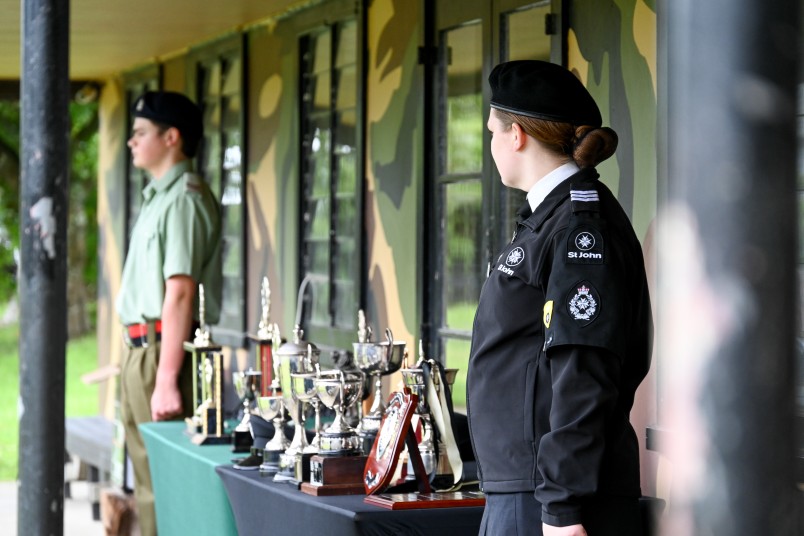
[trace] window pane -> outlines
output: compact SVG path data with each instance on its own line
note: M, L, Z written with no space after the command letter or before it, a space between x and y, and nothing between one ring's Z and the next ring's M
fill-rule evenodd
M328 74L331 67L331 31L326 30L312 38L313 42L310 61L311 65L311 72L315 74L324 73Z
M338 38L336 46L336 55L335 68L339 68L348 65L353 65L356 61L357 55L356 51L357 45L357 25L355 21L348 21L341 24L338 31Z
M308 304L310 311L310 319L313 324L322 325L330 325L330 317L328 305L329 303L329 286L327 281L315 280L310 283L313 294L312 304Z
M550 37L543 31L546 15L552 11L548 1L545 5L538 6L508 14L504 17L507 47L507 61L530 59L549 61L551 43Z
M324 198L308 199L306 204L308 211L304 214L304 218L308 232L308 238L314 240L322 240L326 241L329 239L330 217L330 210L329 212L330 201L328 197Z
M356 125L356 101L357 89L355 64L357 59L356 23L352 21L301 39L301 84L302 188L305 210L302 233L304 239L303 274L314 277L310 285L315 288L307 297L310 302L304 317L314 325L352 328L356 312L357 299L354 280L357 268L355 238L360 210L355 204L357 176ZM337 67L333 69L333 56Z
M336 198L336 227L338 237L354 237L357 226L357 208L353 197L349 196L345 196Z
M354 319L357 313L357 295L353 281L344 281L338 280L335 285L333 300L335 311L335 326L346 329L354 327Z
M452 394L454 409L462 413L466 412L466 379L471 343L469 340L465 340L446 338L444 341L445 354L442 359L447 368L457 368L458 372L454 383L452 387Z
M241 65L239 51L223 56L219 54L197 65L197 94L203 117L204 135L198 157L198 171L202 174L221 204L223 280L223 290L219 326L239 331L243 329L244 288L243 281L243 160L242 156L243 138L242 132Z
M505 49L502 54L506 61L527 59L550 60L551 38L543 31L545 16L551 12L550 3L545 4L503 15L502 31L504 36ZM502 211L503 219L501 232L504 236L513 231L517 211L526 199L526 193L515 189L505 188L502 198L503 202Z
M239 57L225 58L221 63L221 68L223 71L223 78L222 94L228 96L237 97L238 103L241 90L241 61Z
M481 206L482 186L479 180L448 184L443 189L444 208L443 237L441 257L444 265L443 288L443 301L446 315L445 325L452 329L471 331L474 316L484 275L482 264L480 245L482 241L483 227L481 215Z
M311 83L310 92L312 99L312 113L330 110L331 98L331 80L330 73L326 73L322 73L314 77L311 77Z
M349 108L354 108L356 104L356 91L357 85L356 70L355 66L351 66L342 69L336 72L337 78L336 96L335 100L336 104L335 106L337 110L341 110Z
M447 32L446 43L450 59L447 69L446 92L447 105L446 114L446 173L454 173L480 172L482 166L482 135L484 124L482 105L482 29L478 23Z
M334 260L335 270L335 279L344 280L352 279L355 271L357 263L354 238L339 238L336 243L337 248Z

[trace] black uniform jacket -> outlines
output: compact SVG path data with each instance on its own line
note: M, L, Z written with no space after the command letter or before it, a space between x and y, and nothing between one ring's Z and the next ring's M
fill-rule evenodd
M581 522L582 505L599 494L630 497L640 496L637 438L628 420L636 388L648 371L652 344L652 319L642 251L627 215L593 168L584 169L558 185L531 215L529 206L523 207L513 241L504 248L483 287L474 323L467 384L467 414L484 492L533 492L542 506L542 521L561 526Z

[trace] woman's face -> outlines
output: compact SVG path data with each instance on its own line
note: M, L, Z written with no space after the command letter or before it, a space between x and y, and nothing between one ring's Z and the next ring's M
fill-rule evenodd
M509 124L508 129L497 116L496 111L492 108L489 115L487 126L491 134L491 154L500 175L502 183L506 186L514 188L518 188L518 176L515 161L516 153L514 149L514 142L513 138L515 134L514 130Z

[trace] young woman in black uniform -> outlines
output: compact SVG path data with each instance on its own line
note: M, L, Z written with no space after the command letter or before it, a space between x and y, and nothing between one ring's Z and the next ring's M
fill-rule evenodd
M652 345L652 319L641 247L628 218L609 189L599 181L595 166L615 152L618 136L603 124L597 105L578 79L563 67L540 61L513 61L496 66L489 77L492 93L488 127L492 134L491 151L504 185L528 192L512 241L503 248L483 287L474 324L467 387L467 411L482 487L488 498L480 533L489 535L602 536L638 536L640 532L638 501L640 495L638 443L628 418L636 389L648 371Z

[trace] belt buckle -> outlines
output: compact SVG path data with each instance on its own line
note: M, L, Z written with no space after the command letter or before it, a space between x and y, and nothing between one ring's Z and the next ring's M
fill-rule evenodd
M127 329L123 329L123 335L124 341L128 347L133 348L138 348L140 347L145 348L149 347L147 340L147 332L144 336L140 336L133 338L131 337Z

